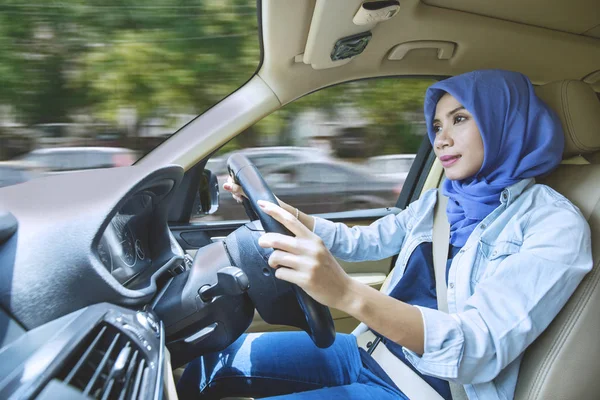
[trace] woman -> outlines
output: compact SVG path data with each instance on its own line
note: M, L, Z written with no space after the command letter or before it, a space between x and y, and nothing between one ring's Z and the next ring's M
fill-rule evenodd
M448 302L449 314L437 310L431 243L433 212L437 197L436 190L429 191L398 215L389 215L366 227L349 227L307 215L280 201L280 206L259 202L264 211L285 225L296 237L267 233L258 240L262 247L276 249L268 260L278 278L297 284L320 303L347 312L379 335L388 349L424 378L443 398L451 398L448 381L463 384L469 398L494 399L513 398L522 353L551 322L592 266L590 230L576 206L547 186L535 184L534 177L550 173L560 162L565 141L558 117L536 96L529 80L520 73L490 70L468 73L436 83L427 90L424 107L428 136L445 171L442 193L448 197L447 216L451 226L449 260L447 264ZM246 334L221 353L205 355L188 366L179 385L180 394L216 398L239 395L288 399L388 399L407 398L368 354L357 347L355 336L338 334L331 348L317 349L304 332L284 333ZM333 257L351 261L374 260L389 257L400 252L387 294L350 279ZM223 186L239 199L243 192L230 181Z

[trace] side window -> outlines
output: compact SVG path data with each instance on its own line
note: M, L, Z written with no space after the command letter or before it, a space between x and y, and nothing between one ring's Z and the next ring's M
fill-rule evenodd
M92 168L96 165L101 164L102 162L98 155L90 152L86 152L79 154L74 154L70 157L70 161L69 170L75 170Z
M349 171L344 171L329 163L325 163L321 164L314 164L304 167L299 170L299 178L298 176L299 183L310 184L320 184L324 185L329 184L338 184L350 181Z
M49 171L62 171L67 170L70 163L68 158L68 154L61 153L57 151L56 153L47 155L46 164Z
M24 181L22 172L17 169L7 167L5 168L0 168L0 188L22 182Z
M64 154L61 158L60 163L61 167L60 169L65 171L70 170L74 170L81 169L81 165L84 160L84 156L78 154L73 152L69 152Z
M297 180L299 184L306 185L316 184L321 183L321 177L318 170L313 167L309 166L303 166L298 168L297 175Z
M408 172L410 169L414 160L414 156L413 158L409 158L403 159L401 164L400 167L402 171Z
M229 142L209 160L207 167L217 174L220 187L219 209L212 215L193 215L192 220L235 220L247 218L243 209L221 186L227 178L225 165L229 156L235 152L245 154L258 168L276 196L307 213L324 213L348 211L359 209L389 207L395 204L413 159L426 133L423 114L423 101L426 88L436 81L431 79L385 78L359 81L333 86L300 98L265 118Z
M290 159L290 156L285 154L278 154L276 153L270 154L266 153L268 154L263 154L259 156L250 156L248 157L253 163L258 168L262 170L267 169L273 166L280 165L285 162L294 161L293 159Z
M299 175L297 169L293 168L283 168L277 168L270 171L265 174L264 178L267 183L276 193L278 188L279 189L283 187L293 187L299 184Z

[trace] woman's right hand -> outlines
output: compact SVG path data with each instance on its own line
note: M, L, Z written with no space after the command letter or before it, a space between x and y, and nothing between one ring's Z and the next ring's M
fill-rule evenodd
M285 203L275 196L279 206L292 215L296 215L299 220L303 224L312 232L314 228L314 219L312 216L308 216L302 213L300 213L298 209ZM231 193L233 198L239 203L242 203L244 197L248 198L244 191L242 187L234 182L232 177L228 175L227 181L223 185L223 189Z
M223 189L231 193L233 198L239 203L242 203L244 197L248 198L243 189L240 185L236 184L230 176L228 176L227 181L223 185ZM285 202L284 204L280 199L275 196L279 206L284 207ZM294 207L288 206L292 208Z
M247 197L243 190L243 188L239 185L234 182L231 176L230 177L229 175L227 180L223 185L223 189L231 193L233 198L239 203L243 202L243 197Z

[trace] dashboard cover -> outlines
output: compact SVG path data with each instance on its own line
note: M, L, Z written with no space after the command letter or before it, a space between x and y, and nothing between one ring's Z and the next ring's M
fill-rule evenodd
M9 212L0 210L0 244L1 244L8 240L16 231L18 226L18 222L14 216Z
M129 306L140 305L149 300L156 292L155 280L158 274L182 262L184 253L169 231L167 223L168 210L175 191L183 177L184 170L178 166L169 166L150 171L141 166L134 165L129 167L91 170L48 176L17 185L0 189L0 210L8 210L18 222L19 229L0 246L0 305L13 315L25 328L30 329L91 304L107 302Z

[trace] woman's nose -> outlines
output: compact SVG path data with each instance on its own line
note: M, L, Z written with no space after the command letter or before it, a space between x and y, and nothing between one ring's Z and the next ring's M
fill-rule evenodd
M437 135L435 140L435 144L436 148L441 149L443 148L451 145L452 140L448 134L447 130L446 129L442 129Z

